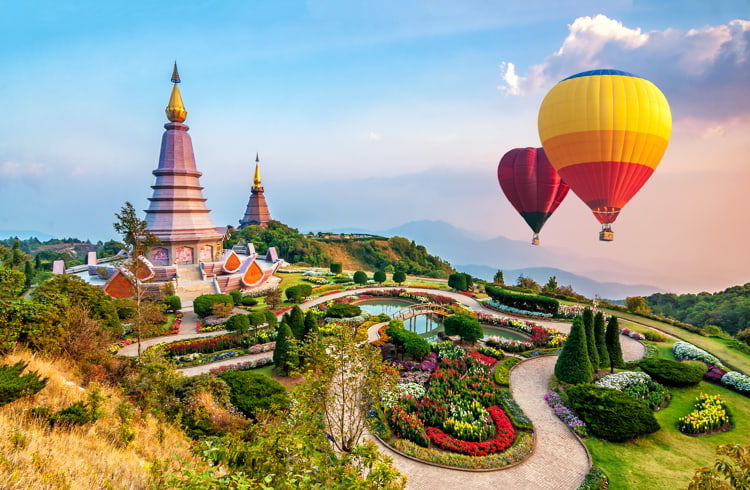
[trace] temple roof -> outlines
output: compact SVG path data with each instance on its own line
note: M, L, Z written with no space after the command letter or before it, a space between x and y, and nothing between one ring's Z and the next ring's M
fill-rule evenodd
M259 157L257 151L256 153L256 157L255 161L256 163L253 184L254 187L260 187L262 184L260 175L259 162Z
M168 104L165 110L166 115L169 121L182 123L186 120L188 112L184 105L178 84L181 82L176 63L176 61L173 68L173 72L171 80L174 83Z

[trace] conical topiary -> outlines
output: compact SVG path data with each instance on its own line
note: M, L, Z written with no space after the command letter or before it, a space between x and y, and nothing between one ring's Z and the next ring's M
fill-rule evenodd
M606 332L604 314L600 311L595 315L594 322L594 329L595 341L599 358L599 368L606 368L610 366L609 358L609 354L606 346L605 333Z
M620 341L620 335L617 317L611 316L609 320L606 332L606 344L609 356L611 368L611 372L614 372L614 367L622 367L624 363Z
M598 370L600 361L596 344L594 326L594 318L592 310L589 308L585 308L582 316L586 334L587 346L587 351L592 368L592 372L596 372Z
M304 337L305 329L304 321L305 319L304 314L299 306L295 305L291 311L289 315L288 323L291 330L293 334L296 339L300 340Z
M593 377L593 373L588 355L585 329L581 318L577 317L573 322L570 333L563 349L555 365L555 374L558 379L566 383L575 384L586 383L592 381Z
M284 321L279 326L273 356L273 362L275 367L285 371L288 351L289 346L289 342L293 336L291 329Z

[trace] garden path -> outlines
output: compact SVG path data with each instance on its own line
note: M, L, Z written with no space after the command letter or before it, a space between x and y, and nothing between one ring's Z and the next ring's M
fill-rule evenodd
M196 333L198 317L192 310L183 309L183 316L180 328L179 334L161 336L148 339L141 342L141 350L144 351L145 349L154 345L195 338L215 336L227 333L226 329L212 332L200 333ZM117 354L130 357L136 357L138 348L136 343L120 348Z

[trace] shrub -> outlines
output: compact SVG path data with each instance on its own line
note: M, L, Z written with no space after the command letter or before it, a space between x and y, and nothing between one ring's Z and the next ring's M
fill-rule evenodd
M461 337L461 339L467 342L473 343L483 338L483 328L478 320L469 316L461 314L458 314L445 318L444 323L444 330L447 335L457 335Z
M609 357L611 369L613 373L615 367L622 367L624 363L620 341L620 335L617 317L613 316L609 320L605 336L606 345Z
M595 337L594 320L593 311L588 307L583 310L582 317L586 333L587 351L592 368L592 372L596 372L598 370L600 361L599 359L598 350Z
M202 318L212 315L213 311L212 306L217 303L221 303L229 305L233 305L233 301L231 296L226 294L209 294L207 295L202 295L196 298L193 302L193 308L196 315Z
M29 372L25 374L21 374L27 367L26 363L20 361L12 365L9 364L0 366L0 407L22 397L35 394L45 387L47 382L47 378L42 378L35 372Z
M702 362L681 362L665 359L644 359L639 364L640 368L655 380L661 383L669 386L682 387L696 385L702 380L708 369Z
M750 396L750 376L734 371L729 371L721 379L721 383L730 388L742 394Z
M578 385L570 388L567 392L571 407L586 423L590 432L600 438L615 442L623 442L645 434L656 432L660 427L651 410L644 404L623 393L615 390L588 385Z
M353 280L356 284L363 285L367 283L367 274L363 271L356 271L353 276Z
M668 338L664 335L656 331L650 330L646 330L643 334L646 340L654 342L666 342Z
M236 306L241 304L242 293L238 290L234 290L236 291L232 291L229 293L232 299L234 305Z
M736 335L736 338L741 341L746 343L746 344L750 345L750 327L744 329L739 331Z
M278 330L278 334L273 355L273 361L275 366L286 374L291 370L297 367L299 360L295 343L295 338L290 327L286 323L282 323Z
M572 384L588 383L592 380L593 376L591 365L588 357L586 337L582 319L578 317L573 321L571 332L557 361L555 367L555 374L559 380Z
M243 296L240 301L240 305L248 307L256 306L258 304L258 300L250 296Z
M592 466L577 489L578 490L605 490L609 488L609 480L607 475L604 470L597 466Z
M534 312L540 312L557 315L559 310L559 300L538 295L530 295L510 292L498 287L492 286L488 284L485 288L486 293L495 301L504 305L523 310Z
M330 265L330 272L334 273L335 274L340 274L342 271L342 264L337 262L332 262Z
M717 366L724 366L719 359L705 351L687 342L679 341L673 345L672 349L676 359L681 360L695 360L702 361L709 364Z
M449 287L461 291L466 291L471 289L473 285L473 278L469 274L463 273L455 273L450 275L449 274L448 283Z
M386 329L386 333L394 344L403 352L414 359L420 361L431 351L430 344L418 334L403 329L395 326L391 326Z
M182 308L181 300L179 296L171 295L164 298L164 303L166 306L166 311L172 313L176 312ZM118 309L118 316L120 312Z
M92 421L90 411L84 402L78 401L65 408L60 410L53 415L49 417L48 422L52 425L68 426L83 425Z
M380 284L386 281L386 274L383 270L379 270L374 273L373 278L374 281Z
M311 295L312 293L312 286L305 284L300 284L293 286L291 286L285 289L286 298L295 303L299 303L302 299Z
M249 328L249 319L247 315L243 314L237 314L229 318L225 325L226 329L230 331L236 331L243 334L247 332Z
M639 364L642 370L649 374L652 378L659 382L668 386L677 386L677 387L698 385L708 369L702 362L680 362L669 359L644 359Z
M398 283L399 284L403 283L406 279L406 274L402 271L398 271L394 272L392 277L394 282Z
M600 311L594 316L594 329L595 343L599 358L599 368L606 368L610 366L609 356L606 344L606 331L604 313Z
M516 357L509 357L496 365L495 372L495 382L503 386L509 386L509 373L512 367L522 361L521 359Z
M256 412L261 409L269 410L275 407L285 409L289 402L284 387L276 381L261 374L249 371L231 371L217 375L230 386L230 402L248 417L254 417Z
M211 316L222 319L229 317L231 315L233 307L232 303L216 302L211 307Z
M329 308L326 312L326 317L333 318L350 318L358 316L361 314L361 308L355 305L348 304L344 303L336 303Z

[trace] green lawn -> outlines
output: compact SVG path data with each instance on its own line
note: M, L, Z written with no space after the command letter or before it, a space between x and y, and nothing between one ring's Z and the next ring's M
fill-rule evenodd
M624 319L629 320L650 326L691 343L711 353L730 365L746 373L750 373L750 355L745 354L728 346L726 342L720 338L706 337L665 323L631 314L610 310L602 310L608 313Z
M670 388L673 398L667 408L655 414L661 426L661 431L626 443L612 443L593 438L586 439L586 444L592 455L594 464L603 468L609 476L611 489L686 488L696 468L711 465L715 458L715 447L720 444L733 443L746 443L750 438L750 399L719 386L703 382L691 388ZM676 428L677 420L692 411L694 402L700 393L719 394L727 401L734 416L735 427L729 432L700 437L692 437L681 434Z

